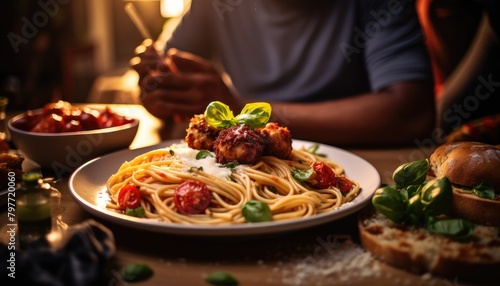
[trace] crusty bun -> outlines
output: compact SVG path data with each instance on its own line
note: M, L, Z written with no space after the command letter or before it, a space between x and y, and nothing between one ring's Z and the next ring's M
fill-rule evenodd
M452 210L454 216L466 219L478 224L496 226L500 227L500 147L476 142L457 142L440 145L430 157L430 168L434 176L438 178L447 177L453 185L453 206ZM483 182L487 182L492 186L496 194L494 200L480 198L468 192L463 191L463 187L474 187Z
M500 147L477 142L456 142L454 143L447 143L438 147L430 157L430 166L433 173L437 178L447 177L452 184L470 187L476 186L483 182L488 182L494 189L496 193L500 192Z
M478 281L486 277L494 277L496 272L500 269L500 229L495 227L476 226L472 235L465 241L453 240L441 235L430 234L425 228L397 225L378 212L372 207L368 207L359 214L358 224L361 242L364 248L377 258L395 267L418 274L429 273L440 276Z
M454 216L466 219L477 224L483 224L483 225L500 227L500 196L497 194L494 200L481 198L473 194L465 192L458 188L453 188L453 214Z

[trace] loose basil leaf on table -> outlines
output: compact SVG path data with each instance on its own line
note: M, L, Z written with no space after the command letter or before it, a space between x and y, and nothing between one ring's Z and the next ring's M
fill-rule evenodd
M393 176L394 181L398 187L405 188L411 185L419 185L425 182L427 174L429 170L429 164L428 160L422 160L418 161L415 161L407 163L401 165L394 171Z
M134 262L136 263L130 263L125 266L122 273L122 277L125 281L132 282L141 281L145 280L149 278L153 275L153 271L151 267L148 265L144 263Z
M237 280L230 274L226 272L222 271L218 271L212 273L205 278L206 282L212 285L224 285L228 286L230 285L235 286L239 284Z

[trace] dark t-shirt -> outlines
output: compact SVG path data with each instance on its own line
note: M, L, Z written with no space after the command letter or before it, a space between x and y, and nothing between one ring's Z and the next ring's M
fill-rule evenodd
M190 10L184 17L168 42L166 48L174 47L217 61L221 67L230 77L236 91L242 96L260 100L315 101L339 98L367 92L377 91L395 82L419 80L432 80L432 75L413 1L317 0L193 0Z

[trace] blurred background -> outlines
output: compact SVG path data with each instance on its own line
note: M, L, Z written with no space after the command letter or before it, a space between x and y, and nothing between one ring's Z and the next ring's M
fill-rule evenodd
M61 99L73 102L101 101L128 102L136 100L134 96L137 80L135 73L129 70L129 60L133 57L135 48L144 40L123 8L128 3L133 3L146 23L154 39L160 38L170 29L165 25L174 25L185 7L189 6L188 0L137 0L133 1L115 0L3 0L0 20L2 32L1 45L0 83L2 95L9 97L9 108L22 109L31 109L41 107L46 103Z
M190 5L190 0L3 0L0 20L2 32L0 73L1 95L9 97L9 109L31 109L41 107L46 103L61 99L74 103L86 102L101 103L139 103L136 73L129 68L129 61L134 55L134 49L144 40L123 8L129 3L133 3L146 23L154 40L161 46L166 40ZM471 120L487 114L499 113L500 84L500 1L492 0L416 0L415 3L423 29L424 39L433 65L439 125L446 130L452 130L454 121L443 120L441 114L449 111L457 115L455 104L464 105L478 96L478 90L488 93L489 98L480 102L481 109L474 107L466 119ZM237 3L232 0L212 0L214 7L226 3Z

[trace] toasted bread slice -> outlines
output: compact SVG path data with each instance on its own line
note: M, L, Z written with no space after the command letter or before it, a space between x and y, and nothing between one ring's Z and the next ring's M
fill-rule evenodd
M395 267L419 274L426 273L453 278L462 278L475 281L483 280L484 278L495 276L500 268L500 228L477 225L471 237L464 241L457 241L444 236L431 234L423 228L412 226L406 226L396 225L373 208L370 207L360 212L358 223L361 242L364 248L377 258Z

